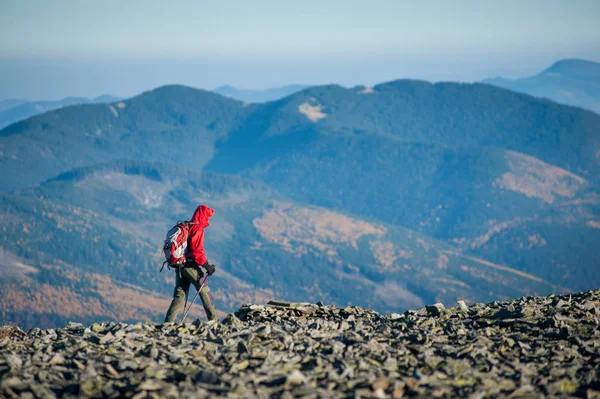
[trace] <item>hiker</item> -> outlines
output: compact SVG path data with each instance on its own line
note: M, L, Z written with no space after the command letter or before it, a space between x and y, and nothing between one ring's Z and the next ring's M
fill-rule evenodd
M209 321L218 320L214 306L207 279L215 272L215 266L209 263L204 252L204 230L209 224L209 218L214 215L214 210L205 205L199 205L195 211L191 220L187 224L187 246L185 249L185 263L182 263L179 267L175 267L176 277L175 287L173 299L165 318L165 323L175 321L176 316L181 305L186 301L191 283L198 290L202 286L199 295L202 301L207 317Z

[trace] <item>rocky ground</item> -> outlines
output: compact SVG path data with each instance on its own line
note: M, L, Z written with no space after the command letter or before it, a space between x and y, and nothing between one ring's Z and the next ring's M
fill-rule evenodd
M95 324L89 327L72 323L62 329L20 331L12 326L0 336L0 397L64 397L202 397L215 396L238 397L375 397L452 397L600 397L600 290L571 295L523 298L518 300L455 307L429 306L421 310L383 316L373 311L356 307L338 308L321 304L296 304L272 302L268 305L244 305L235 315L228 315L219 325L196 321L192 324Z

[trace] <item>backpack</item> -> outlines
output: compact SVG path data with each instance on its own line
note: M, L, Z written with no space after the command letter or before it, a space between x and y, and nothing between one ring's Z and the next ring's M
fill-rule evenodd
M190 226L197 223L186 221L179 221L176 225L167 232L163 245L163 252L166 259L160 270L162 272L164 266L179 268L186 262L185 255L188 242L188 238Z

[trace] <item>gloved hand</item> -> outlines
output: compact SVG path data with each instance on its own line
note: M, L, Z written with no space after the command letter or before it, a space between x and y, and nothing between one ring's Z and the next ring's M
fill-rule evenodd
M208 272L206 273L210 276L213 275L216 269L215 265L213 264L211 264L207 261L203 266L202 264L203 268Z

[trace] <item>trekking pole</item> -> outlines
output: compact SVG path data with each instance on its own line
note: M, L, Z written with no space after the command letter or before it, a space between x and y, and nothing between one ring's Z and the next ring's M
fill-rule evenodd
M206 282L206 278L200 287L197 291L192 301L186 311L184 307L184 314L183 314L181 323L183 324L187 315L191 309L191 308L195 301L199 293L204 286Z

